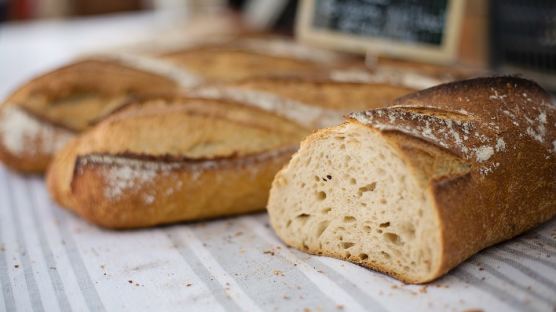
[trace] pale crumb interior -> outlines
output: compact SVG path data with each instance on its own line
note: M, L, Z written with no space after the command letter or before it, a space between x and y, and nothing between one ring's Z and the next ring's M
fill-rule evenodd
M274 183L269 208L272 222L278 233L287 243L313 253L331 255L375 268L419 280L429 275L433 266L438 238L434 218L423 189L418 186L409 169L397 152L380 136L365 126L349 123L336 128L324 136L306 143L292 160L288 167L278 175Z

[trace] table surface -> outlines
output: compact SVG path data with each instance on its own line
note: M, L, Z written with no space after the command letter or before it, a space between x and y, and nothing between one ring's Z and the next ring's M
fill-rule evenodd
M556 307L556 219L513 240L490 248L473 257L439 280L426 286L406 285L386 276L346 262L324 257L310 256L284 246L270 229L264 213L207 222L182 224L137 231L112 231L100 229L85 222L51 202L40 177L21 177L0 166L0 310L13 311L99 311L108 310L141 311L149 310L170 311L459 311L470 309L480 309L496 311L554 311ZM155 15L139 14L66 21L55 21L0 26L0 98L5 97L11 89L40 72L61 64L81 53L124 43L134 43L167 30L170 26Z

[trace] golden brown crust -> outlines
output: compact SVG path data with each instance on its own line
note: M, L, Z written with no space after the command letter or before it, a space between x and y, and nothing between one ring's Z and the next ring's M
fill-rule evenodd
M285 38L269 36L264 37L248 36L247 37L231 38L217 42L196 44L182 49L164 53L158 56L163 60L171 62L185 70L196 75L202 76L205 81L210 83L221 82L229 82L241 79L259 76L279 76L283 75L290 76L322 74L326 73L329 68L339 66L356 63L356 59L349 55L320 49L303 45L294 41Z
M390 105L395 99L408 94L417 90L402 85L383 82L378 82L370 83L354 81L337 81L325 76L316 75L312 76L276 77L278 76L257 77L250 79L245 79L232 83L227 84L226 86L247 90L255 90L275 94L285 98L301 102L313 106L344 111L351 111L376 108Z
M103 59L86 59L62 67L32 79L7 97L0 108L0 159L9 167L15 170L28 173L40 173L44 171L56 150L77 133L84 130L127 102L132 96L160 92L173 92L179 89L178 83L166 77L129 67L115 60Z
M152 99L132 105L105 120L68 146L57 155L47 175L47 185L53 197L60 205L70 209L91 222L102 226L114 228L128 228L150 226L158 224L211 218L250 212L264 209L270 184L275 173L289 158L296 148L299 141L309 130L265 111L225 101L175 97L171 100L163 99Z
M524 79L508 77L474 79L442 85L399 98L393 107L350 115L359 122L382 131L384 136L400 149L406 161L411 164L434 200L434 208L438 215L441 233L441 260L431 276L425 280L408 282L426 282L439 277L478 251L501 241L509 239L529 229L554 217L556 212L556 109L551 103L550 96L536 84ZM417 150L426 151L430 157L420 156ZM396 276L405 281L409 281L402 276Z
M135 228L169 223L213 218L264 210L271 182L276 171L287 162L296 147L241 157L230 157L208 160L185 160L168 162L159 159L141 160L130 169L140 171L142 166L153 165L156 169L144 184L125 191L117 200L108 199L105 193L110 183L107 179L107 172L125 170L126 163L138 160L131 157L89 155L78 158L71 185L71 189L76 205L69 208L92 223L111 228Z

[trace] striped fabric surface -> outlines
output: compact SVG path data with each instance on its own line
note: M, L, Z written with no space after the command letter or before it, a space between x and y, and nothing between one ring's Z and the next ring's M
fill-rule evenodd
M386 276L349 263L324 257L310 256L284 246L269 228L267 215L259 214L208 222L184 224L134 231L108 231L90 225L52 203L49 199L43 181L37 177L20 177L0 166L0 310L15 311L284 311L461 311L478 309L488 311L553 311L556 307L556 219L516 239L481 252L440 280L425 286L403 284Z

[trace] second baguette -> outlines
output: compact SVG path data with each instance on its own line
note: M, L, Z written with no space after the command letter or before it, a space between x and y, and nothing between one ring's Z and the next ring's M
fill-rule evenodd
M178 98L167 99L163 98L142 101L117 114L113 115L66 146L55 158L47 173L47 185L52 197L62 206L70 209L91 222L105 227L116 228L134 228L174 222L203 219L250 212L264 209L271 182L275 174L297 148L298 142L311 131L288 120L258 109L221 100Z

